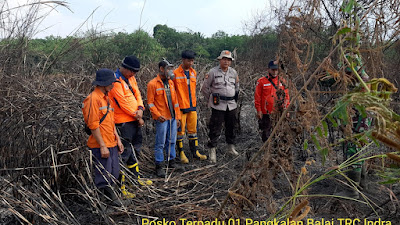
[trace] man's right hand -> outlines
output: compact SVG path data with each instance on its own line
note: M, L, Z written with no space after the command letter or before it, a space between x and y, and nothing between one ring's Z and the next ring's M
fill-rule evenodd
M104 146L105 147L100 147L101 158L108 158L110 154L110 153L108 148Z
M260 121L263 117L263 113L261 111L257 111L257 117Z
M135 116L134 117L138 120L142 119L143 115L143 110L140 109L135 112Z
M161 115L158 119L158 121L162 123L166 121L166 118L162 116Z

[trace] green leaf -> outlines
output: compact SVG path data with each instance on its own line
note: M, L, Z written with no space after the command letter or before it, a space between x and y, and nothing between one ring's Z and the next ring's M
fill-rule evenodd
M350 36L344 39L347 41L352 42L356 42L357 41L356 37Z
M321 150L321 147L319 142L315 135L311 135L312 140L314 144L318 150Z
M339 30L338 29L337 35L340 35L345 34L351 32L351 28L347 27L345 27L343 28Z
M317 127L316 130L318 134L320 137L324 137L322 131L321 127Z
M339 120L343 121L343 125L347 125L348 122L347 107L349 103L347 101L343 101L341 102L340 102L336 105L334 111L330 114L334 117L338 118Z
M389 180L381 182L378 183L382 184L392 184L396 183L400 181L400 179L389 179Z
M328 125L326 121L324 120L321 122L324 130L324 136L327 137L328 135Z
M366 118L367 116L367 114L364 106L356 104L354 105L355 107L361 115L362 118Z
M304 142L303 146L303 150L307 150L308 146L308 141L307 138Z
M358 140L365 144L368 144L369 142L367 138L365 137L367 136L363 136Z
M321 150L320 149L320 153L322 157L322 164L324 165L326 161L327 155L328 157L329 149L327 148L325 148Z
M348 4L345 6L344 11L346 13L351 13L352 10L354 6L354 2L355 4L354 0L349 0Z
M332 123L333 127L336 127L334 128L338 127L338 125L336 121L331 115L327 115L327 119Z

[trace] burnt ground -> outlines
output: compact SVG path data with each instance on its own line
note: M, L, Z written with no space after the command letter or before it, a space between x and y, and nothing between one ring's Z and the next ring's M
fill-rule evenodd
M279 210L293 194L297 179L305 162L314 159L315 163L305 166L308 172L304 178L315 178L342 161L340 149L330 153L326 163L322 166L322 158L310 143L309 152L302 151L305 137L304 125L295 120L296 115L292 115L292 120L280 128L269 152L260 156L253 164L249 164L249 160L262 146L250 94L246 96L246 101L240 111L240 131L237 136L237 146L240 156L235 157L225 152L224 135L221 136L217 154L218 163L214 165L207 161L196 161L184 166L184 172L169 171L166 179L155 178L152 148L154 141L154 127L148 113L144 134L143 153L140 158L142 176L153 180L154 184L149 187L141 187L135 184L129 189L136 194L136 198L129 200L123 200L124 207L120 209L108 207L98 200L87 165L89 157L85 148L86 134L83 134L81 117L79 109L83 95L75 95L72 102L68 96L59 96L58 99L65 99L63 104L53 100L43 101L42 96L34 97L28 88L26 96L33 98L29 102L37 107L39 112L43 109L51 109L55 116L42 115L44 119L32 118L33 122L28 121L18 125L19 117L12 117L2 125L15 129L2 130L4 135L19 131L19 127L24 127L26 132L31 131L40 134L40 138L25 139L18 136L21 141L13 143L16 149L26 149L23 144L34 143L34 151L27 156L46 155L30 165L52 165L52 153L47 146L52 146L60 151L59 163L68 165L58 170L60 181L51 183L53 192L46 189L42 177L46 178L49 183L54 176L53 170L43 169L34 169L21 172L21 176L15 176L18 183L12 188L2 192L2 205L5 210L0 211L0 224L26 224L23 220L15 217L17 211L33 224L140 224L142 218L171 220L176 221L182 218L194 220L207 220L214 219L228 193L228 190L244 168L248 168L237 187L231 190L232 192L220 218L224 220L231 218L251 218L255 220L266 220ZM383 159L368 161L368 172L371 183L364 193L374 202L373 207L357 202L324 196L308 198L311 209L307 218L371 218L378 217L398 224L400 216L398 203L399 189L398 184L388 185L378 184L383 179L379 176L383 163L386 168L390 163ZM303 194L316 195L330 195L343 186L335 177L317 182ZM202 104L199 108L198 129L200 150L207 153L206 143L207 137L207 122L211 112ZM16 161L14 165L27 165L31 160L25 155L21 155L25 161ZM39 120L39 133L30 127ZM388 152L384 147L376 148L373 153ZM14 156L14 152L8 151L10 159L20 159ZM48 149L44 153L35 151L36 149ZM62 203L56 201L61 195ZM23 100L19 105L28 104ZM25 176L32 180L24 181ZM19 174L14 171L13 175Z
M196 220L209 220L214 218L227 194L229 189L251 157L263 145L256 129L252 126L251 122L243 126L243 131L237 136L237 149L241 154L237 158L224 151L224 138L222 134L217 154L218 163L214 165L206 161L193 161L189 164L184 166L184 172L169 171L169 179L156 178L154 174L154 167L151 154L151 138L146 139L143 150L141 171L144 178L149 178L155 183L150 187L142 187L136 186L130 189L137 197L132 200L124 200L125 209L117 209L103 206L96 208L83 197L76 194L77 190L71 189L63 195L65 204L80 224L141 224L142 218L161 219L172 221L177 221L181 218ZM394 224L399 224L400 220L399 204L397 200L400 189L398 184L390 185L382 185L378 183L380 179L378 162L369 162L368 172L369 188L362 191L371 201L372 207L359 202L324 196L308 198L311 211L305 219L312 218L316 220L344 218L374 219L379 218L386 221L390 221ZM315 159L315 163L306 166L309 177L316 177L323 174L331 166L337 164L336 153L331 153L333 160L329 161L323 166L319 155L314 153L305 158L299 143L292 147L293 152L293 171L279 171L269 179L274 185L268 190L264 190L260 184L260 190L256 189L257 199L250 195L245 196L246 190L242 190L243 186L232 191L241 194L253 203L246 205L247 200L240 198L230 198L221 218L226 219L231 217L244 219L249 218L256 220L266 220L284 204L294 193L290 185L295 185L294 181L289 182L288 176L298 173L305 164L305 160ZM310 195L331 195L337 190L343 188L343 184L339 181L344 179L339 177L319 181L305 191ZM19 222L8 212L4 212L0 224L15 224ZM201 141L200 148L204 153L207 149ZM204 140L204 136L200 136L199 140ZM262 183L262 179L255 182ZM186 142L185 147L189 148ZM104 211L99 213L99 209ZM148 137L152 136L147 133Z
M155 183L150 187L135 187L131 189L137 196L134 200L125 201L126 210L117 210L109 208L104 212L118 224L140 224L142 218L163 219L170 221L178 221L181 217L193 220L209 220L214 218L227 194L228 190L251 158L262 145L254 120L250 119L247 123L242 122L242 132L237 135L237 149L241 154L237 158L224 151L225 146L223 135L221 136L217 154L218 162L214 165L206 161L193 161L189 164L184 166L184 172L168 171L170 176L166 179L155 178L153 160L151 155L152 143L151 127L147 129L143 153L141 171L144 177L149 178ZM332 166L337 165L341 158L341 152L331 153L326 164L322 166L320 154L314 153L303 154L302 149L302 143L295 142L291 149L293 160L293 167L287 171L283 168L262 168L261 171L276 171L271 177L259 176L255 179L257 195L249 194L249 190L242 190L249 187L243 184L232 191L243 197L231 197L221 217L223 220L231 217L244 219L249 218L256 220L267 220L294 194L291 185L296 185L296 180L291 178L299 174L306 161L315 160L311 165L307 165L307 177L315 178L323 174ZM370 200L371 206L359 202L332 197L322 196L323 195L330 195L343 188L342 178L338 176L320 181L311 186L305 193L309 195L321 195L317 197L308 197L311 210L307 217L316 220L328 220L340 218L354 218L374 220L379 218L384 221L390 221L394 224L398 224L400 220L399 204L397 200L400 189L398 184L388 185L379 184L382 179L379 175L379 161L372 161L368 163L368 189L361 191ZM87 209L87 204L84 200L80 203L75 201L71 205L72 210L83 224L102 224L113 223L102 218ZM199 132L200 146L201 151L206 152L204 132ZM242 183L246 183L246 175L260 173L260 168L256 167L246 174ZM265 187L261 178L270 180L272 186ZM189 145L185 143L185 149ZM200 117L200 121L204 118Z

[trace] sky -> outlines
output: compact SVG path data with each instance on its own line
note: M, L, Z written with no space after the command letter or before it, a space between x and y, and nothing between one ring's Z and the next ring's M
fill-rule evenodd
M42 22L36 37L40 38L51 35L64 37L72 34L83 24L84 24L79 31L84 32L93 28L99 31L103 31L126 32L131 33L139 28L151 34L154 26L158 24L164 24L179 31L188 31L199 32L208 37L220 30L232 35L239 34L245 34L244 28L244 23L251 21L258 15L266 12L270 13L270 0L171 0L167 1L155 0L65 0L68 4L70 10L64 7L59 6L48 15ZM9 0L9 4L20 5L33 1L31 0ZM51 7L46 7L41 11L45 12L49 11Z

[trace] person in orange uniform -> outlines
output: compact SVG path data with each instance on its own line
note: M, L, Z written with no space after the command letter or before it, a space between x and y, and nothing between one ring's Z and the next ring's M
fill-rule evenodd
M164 171L164 150L166 151L168 159L168 167L179 169L181 169L175 162L176 153L175 149L177 132L177 128L180 124L181 115L174 84L170 79L173 74L173 65L164 60L159 63L159 72L156 78L152 79L148 84L147 89L147 99L149 108L151 112L152 116L156 123L156 137L154 150L155 154L156 175L159 177L164 177L167 175Z
M108 69L101 69L96 72L96 78L93 83L96 87L83 102L82 112L83 112L85 122L91 131L87 144L93 154L96 166L95 173L95 181L96 187L108 197L111 199L111 204L115 206L122 206L112 187L114 184L114 180L118 178L120 169L118 155L124 151L124 147L116 130L114 120L114 110L110 105L110 101L107 94L112 90L114 82L116 82L114 72Z
M122 142L125 148L125 150L121 157L127 168L133 173L140 185L152 185L152 180L142 179L139 174L139 167L137 159L142 147L142 132L141 128L144 124L144 120L142 119L144 108L141 94L136 80L135 75L140 69L140 61L136 56L132 55L124 58L124 59L119 69L114 73L118 81L110 92L109 96L114 103L115 113L115 120L116 126L121 136ZM121 173L120 179L121 183L121 190L125 197L130 198L134 197L134 195L126 190L125 180L126 178L124 173Z
M270 114L275 113L282 110L287 108L290 103L289 92L287 88L284 80L279 79L278 72L278 66L276 61L270 61L268 65L268 74L264 77L258 79L257 83L254 97L255 101L255 107L257 111L257 117L262 138L263 142L267 140L271 133L272 126L271 121Z
M178 129L177 138L177 147L181 161L181 163L189 163L189 161L185 154L183 150L183 138L185 134L185 128L187 124L188 137L189 139L189 146L193 157L202 160L206 160L207 156L200 153L197 148L198 144L197 131L196 93L196 84L197 74L193 67L194 60L196 53L190 50L186 50L181 53L182 60L182 64L178 68L174 70L174 77L173 81L175 85L178 100L181 112L181 125Z

